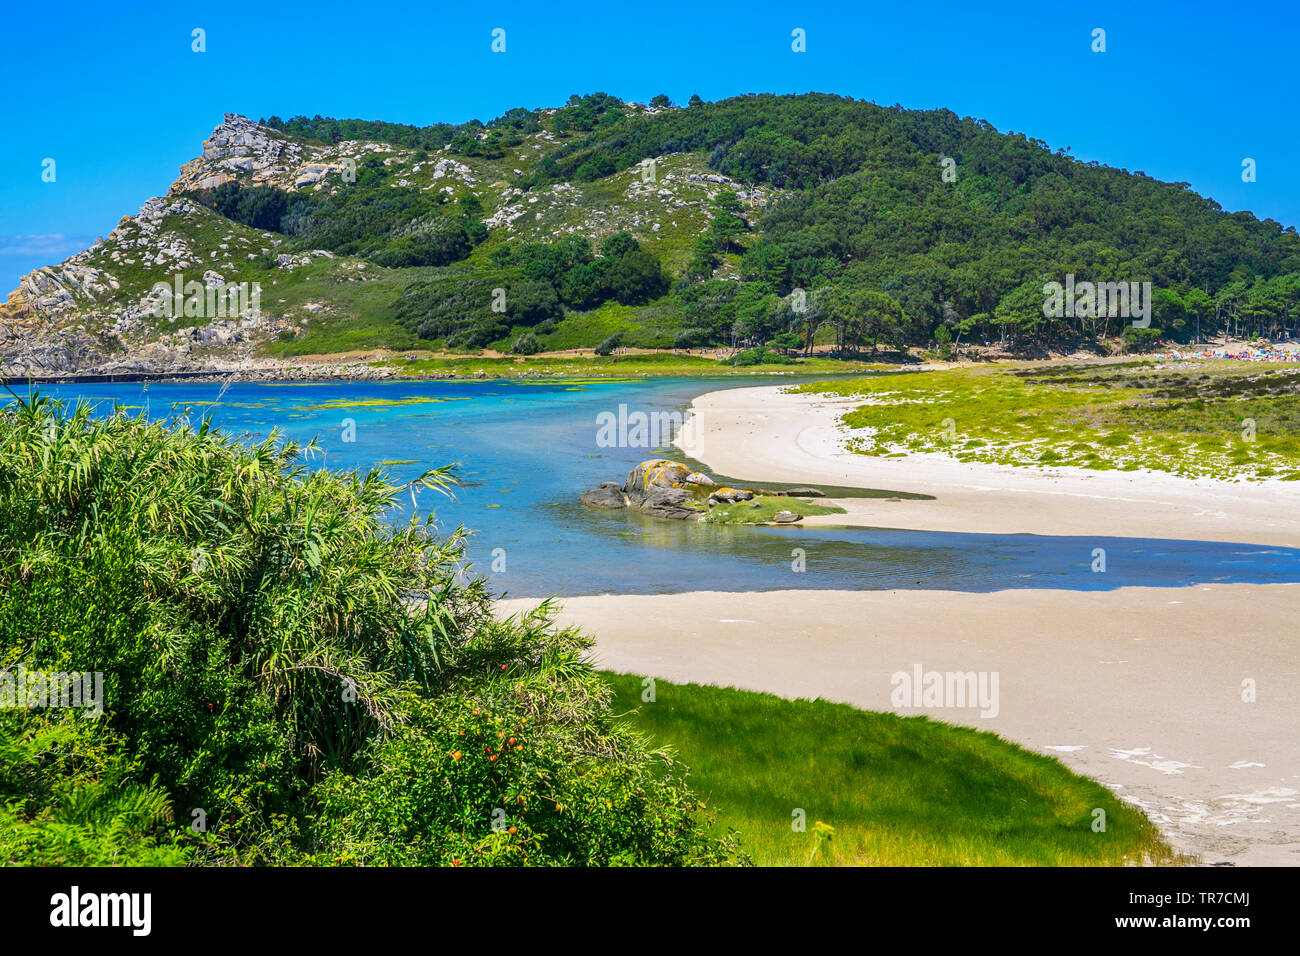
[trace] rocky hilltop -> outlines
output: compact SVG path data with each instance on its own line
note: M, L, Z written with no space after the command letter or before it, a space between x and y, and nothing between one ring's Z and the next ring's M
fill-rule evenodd
M181 167L180 175L168 193L211 188L233 181L244 180L252 184L292 188L302 185L318 183L328 166L314 162L320 151L283 139L272 131L236 114L226 113L223 121L204 144L201 156Z
M557 183L532 191L510 183L561 142L544 130L529 136L513 157L497 161L364 140L325 143L290 135L229 112L203 144L201 155L183 165L164 197L152 198L86 251L24 276L0 309L0 377L175 372L283 371L297 364L266 353L266 343L297 340L332 325L366 321L374 300L393 301L414 277L405 269L382 268L362 255L307 248L280 232L253 228L220 214L207 199L224 189L335 196L369 168L383 170L385 188L430 195L447 204L472 194L485 229L497 240L543 241L574 233L595 239L629 228L651 243L708 224L707 204L721 187L744 187L710 171L691 155L665 156L653 181L636 170L612 177L621 192L611 196L606 183ZM155 283L172 284L177 276L211 290L236 282L257 282L263 291L259 305L234 315L157 317ZM402 233L429 231L427 219L415 219ZM347 375L358 374L354 359L339 356ZM754 202L766 201L773 191L753 189ZM356 286L376 288L376 295L365 300Z
M289 141L237 114L228 114L204 144L201 156L184 165L166 197L149 199L137 214L123 218L108 236L57 266L41 268L23 277L0 309L0 368L5 376L166 371L192 367L194 358L215 369L232 369L246 364L248 349L224 347L247 345L284 326L256 311L170 334L155 335L150 319L157 299L151 294L139 295L143 280L168 281L173 274L190 272L206 286L221 284L241 260L272 253L278 241L268 234L250 235L244 230L228 230L211 249L206 233L234 225L184 196L188 192L234 181L292 189L317 184L325 172L339 167L320 157L326 152ZM210 346L220 346L211 354L199 354Z

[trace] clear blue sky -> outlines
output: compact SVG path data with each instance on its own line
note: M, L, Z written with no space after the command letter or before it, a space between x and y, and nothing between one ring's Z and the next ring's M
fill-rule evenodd
M1255 2L946 2L764 3L731 4L608 2L598 4L477 3L123 4L70 0L62 4L14 3L6 12L5 72L0 130L0 297L15 286L18 275L78 251L168 186L227 110L252 116L308 114L425 124L490 118L513 106L557 106L572 93L603 91L641 102L662 91L683 104L693 92L711 100L748 92L829 92L913 108L944 107L1071 149L1074 156L1190 184L1225 207L1300 226L1300 197L1294 165L1300 154L1296 60L1300 7L1294 0ZM490 32L498 26L507 30L507 53L492 54ZM1257 182L1241 182L1242 158L1257 160ZM207 53L191 52L191 30L206 29ZM1106 29L1107 53L1091 52L1092 29ZM806 30L807 53L791 52L791 30ZM56 182L41 182L43 159L56 160Z

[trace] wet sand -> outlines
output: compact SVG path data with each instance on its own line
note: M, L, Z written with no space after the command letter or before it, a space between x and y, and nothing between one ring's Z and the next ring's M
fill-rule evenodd
M1300 639L1297 626L1300 586L1231 584L1172 589L1126 588L1108 592L1023 590L978 594L938 591L785 591L565 598L562 619L596 637L595 658L603 668L669 680L761 690L788 697L820 697L875 710L916 713L993 732L1056 758L1144 809L1176 847L1209 863L1300 866ZM891 705L891 674L912 671L918 663L925 671L998 673L998 714L985 719L976 708L898 709ZM1245 680L1255 681L1256 702L1242 700ZM514 612L537 601L503 601L503 611Z

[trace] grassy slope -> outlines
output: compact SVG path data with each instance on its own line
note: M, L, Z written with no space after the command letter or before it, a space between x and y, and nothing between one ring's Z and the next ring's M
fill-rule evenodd
M94 308L123 307L137 304L148 294L156 282L172 282L175 274L181 271L187 280L199 280L207 269L217 270L227 282L258 281L265 285L272 271L256 266L249 258L274 252L274 238L229 220L208 209L200 208L187 215L166 215L159 221L156 235L149 237L135 222L123 219L118 236L106 239L88 259L87 265L107 273L118 283L112 293L94 301ZM161 263L145 261L145 251L131 245L143 237L149 244L149 250L174 247L188 264L182 268L170 256ZM162 319L152 322L157 330L209 321L179 316L173 324Z
M551 138L539 133L508 149L504 158L491 160L436 151L420 161L415 150L379 143L377 156L389 170L388 183L445 193L451 202L473 192L483 203L486 217L505 212L509 223L496 226L488 240L451 271L485 263L492 248L506 241L550 242L566 234L586 234L597 248L606 234L627 229L674 274L688 262L695 237L708 227L710 200L720 186L703 178L712 175L702 154L673 154L658 161L653 182L644 181L640 168L627 169L591 183L562 183L525 194L512 190L541 158L570 137ZM420 340L389 318L389 307L409 283L449 270L381 268L352 257L314 261L305 267L267 269L249 257L287 251L292 238L250 229L203 208L187 216L166 216L152 245L177 246L189 265L147 263L139 251L109 239L88 264L109 273L118 284L110 294L85 305L98 310L137 304L157 281L169 281L178 270L197 280L207 268L218 270L228 282L261 282L263 313L290 321L301 330L264 343L261 353L280 358L385 348L403 351L442 345ZM682 319L666 300L634 308L611 302L589 312L569 314L540 340L547 351L593 346L617 332L626 346L670 347ZM150 321L133 336L146 338L210 320L181 317L172 322ZM312 160L326 164L357 153L355 144L312 144L321 153ZM769 201L775 190L757 190L755 202ZM121 238L133 241L141 232L129 224ZM518 329L495 345L505 347L524 329Z
M732 689L655 681L656 702L642 704L642 678L632 675L605 674L616 691L615 709L630 712L632 724L659 745L673 747L690 770L690 783L719 817L719 826L736 828L755 863L770 865L1112 865L1176 861L1150 821L1095 782L1073 774L1054 759L1029 752L994 735L914 717L869 712L821 701L793 700ZM1092 832L1093 808L1106 810L1106 832ZM795 808L806 811L806 832L794 833L791 823ZM820 842L816 823L835 828L829 842Z
M467 265L485 265L491 250L503 242L549 242L574 233L587 236L597 250L604 236L626 228L675 275L689 261L695 237L708 227L710 200L720 186L703 178L712 175L702 154L673 154L657 163L654 182L644 182L639 168L624 170L591 183L560 183L526 194L511 194L512 185L560 141L537 135L508 150L504 159L490 160L438 152L423 162L414 160L415 151L390 147L384 161L389 165L391 182L444 191L453 200L472 192L482 200L487 218L503 214L508 221L494 227L490 238L470 255ZM296 299L314 298L328 304L328 310L310 315L300 336L266 344L266 354L284 358L370 348L414 349L442 344L421 341L388 318L388 307L411 281L428 278L436 269L380 269L368 265L365 279L352 289L307 277L290 288L287 305L267 296L263 304L273 312L290 309ZM681 318L666 299L635 308L610 302L588 312L573 312L557 323L555 331L538 337L546 351L594 346L615 333L622 333L624 346L669 348L681 326ZM439 161L449 161L469 172L451 172L434 179ZM519 327L492 346L504 350L527 328ZM758 202L775 192L764 190Z
M1276 476L1300 480L1300 369L1212 360L1178 363L1145 360L1118 364L1003 367L947 370L798 386L800 391L859 397L868 402L843 419L856 431L850 446L870 456L920 451L945 453L964 461L1131 470L1143 467L1193 477L1248 479Z
M283 336L266 344L263 349L266 354L279 358L335 353L359 349L414 349L428 345L389 318L389 306L410 282L431 277L449 270L425 268L384 269L356 259L319 261L295 271L293 276L274 287L263 290L263 309L288 315L297 321L302 330L298 336ZM314 312L310 306L324 306Z

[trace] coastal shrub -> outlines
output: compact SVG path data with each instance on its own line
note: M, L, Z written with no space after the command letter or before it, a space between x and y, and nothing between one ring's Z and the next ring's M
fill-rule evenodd
M681 330L674 338L674 348L692 348L701 347L708 344L712 339L710 330L701 328L694 327Z
M531 355L536 354L541 351L541 345L537 338L531 331L516 338L511 347L511 352L520 355Z
M610 356L618 346L621 340L621 336L618 332L603 340L595 347L594 351L596 355L605 356Z
M587 182L610 175L617 170L612 159L601 156L588 161L579 166L574 175L575 180L581 182Z
M443 339L452 348L479 349L507 334L511 324L527 324L522 321L515 323L514 306L528 306L527 300L518 300L504 294L505 312L493 311L493 304L501 300L498 291L522 286L525 280L515 271L475 273L449 270L447 274L432 279L413 282L404 289L389 311L389 317L404 329L425 340Z
M1160 328L1142 328L1126 326L1122 337L1124 352L1129 354L1145 352L1157 347L1164 333Z
M391 268L447 265L467 256L471 244L464 224L445 217L432 217L426 221L420 222L417 228L390 240L370 254L370 259L378 265Z
M707 837L709 823L669 757L651 750L609 711L609 689L587 662L588 638L554 625L549 604L523 617L499 621L483 581L462 576L463 532L438 533L430 518L392 523L399 501L449 488L453 477L443 468L399 487L377 469L363 474L310 469L306 460L317 450L271 437L247 447L200 421L150 422L118 411L102 416L83 403L70 410L38 395L0 409L0 674L98 673L102 712L64 707L0 708L0 862L14 864L450 864L721 863L734 859L733 842Z
M669 281L662 268L658 259L648 252L640 249L635 249L622 255L609 266L607 277L608 287L613 297L623 304L642 304L668 292Z
M735 366L750 366L764 364L795 364L795 359L782 353L760 346L740 351L732 360Z

